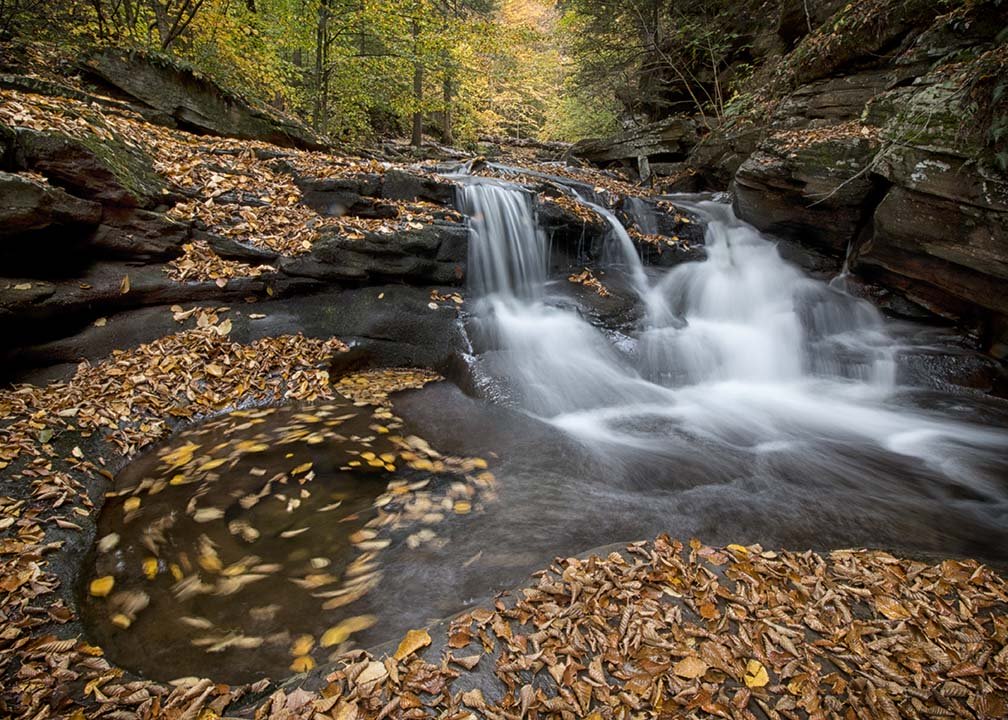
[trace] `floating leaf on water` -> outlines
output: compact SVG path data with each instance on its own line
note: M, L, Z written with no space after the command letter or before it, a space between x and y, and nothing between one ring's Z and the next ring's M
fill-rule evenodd
M216 508L202 508L193 513L193 520L198 523L204 523L223 518L225 514L223 510Z
M316 666L316 661L311 657L306 655L295 658L290 665L291 670L296 673L301 673L308 672Z
M112 550L119 544L120 536L116 533L109 533L100 539L97 545L99 552L104 553L110 552Z
M763 687L769 683L769 676L767 671L761 662L755 659L750 659L747 663L744 677L744 681L747 687L752 688Z
M296 475L304 473L311 469L313 465L313 462L309 461L294 468L291 472L292 475Z
M205 618L201 617L187 616L183 616L178 619L183 623L190 627L201 630L207 630L214 627L213 623Z
M148 557L143 562L142 566L145 577L149 580L153 580L156 576L158 572L158 560L153 557Z
M215 469L225 464L228 460L228 458L216 458L218 459L213 459L202 464L198 467L198 471L207 471Z
M123 276L120 283L119 289L121 294L127 294L130 290L131 287L129 274Z
M431 638L429 634L426 630L419 630L413 629L408 631L406 635L400 643L396 651L393 656L394 660L400 661L422 648L431 644Z
M320 640L320 645L324 648L340 644L345 641L354 633L362 631L371 627L376 623L376 618L370 614L348 618L336 626L328 629L322 636Z
M298 529L285 531L280 533L280 537L286 539L292 538L302 534L310 529L308 526L304 528L300 528Z
M116 581L113 576L109 575L92 580L89 586L89 593L95 597L106 597L112 590Z
M141 499L134 496L126 499L123 506L124 512L128 513L137 510L141 505Z
M111 620L112 624L122 629L128 629L132 622L131 618L122 613L116 613L112 615Z
M303 634L294 639L290 651L292 656L296 657L305 656L312 651L315 645L315 641L313 636L309 634Z
M454 503L453 509L456 514L464 515L470 513L472 508L471 503L467 501L459 500Z

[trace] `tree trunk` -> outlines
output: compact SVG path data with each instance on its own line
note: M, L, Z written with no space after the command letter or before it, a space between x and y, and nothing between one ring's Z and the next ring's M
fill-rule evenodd
M443 82L443 100L444 106L442 120L442 142L447 145L452 145L454 141L453 132L453 117L452 113L453 95L453 80L449 70L446 70Z
M316 131L322 131L328 114L327 91L327 83L325 74L328 28L328 8L329 0L320 0L319 11L316 32L315 65L315 93L313 113L313 126Z
M416 147L420 147L422 143L423 119L422 105L423 101L423 83L424 69L419 50L419 37L420 31L418 19L413 18L412 29L414 49L414 64L413 91L415 106L412 118L412 133L411 144Z

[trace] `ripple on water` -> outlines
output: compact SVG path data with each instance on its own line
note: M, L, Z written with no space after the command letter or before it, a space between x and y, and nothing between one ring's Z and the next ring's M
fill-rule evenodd
M341 398L325 404L238 410L182 432L123 469L101 514L94 563L84 591L83 616L93 638L117 664L158 680L202 674L229 683L281 677L309 668L361 640L385 641L373 617L353 607L381 581L383 552L393 543L415 548L438 540L438 527L448 516L478 512L492 495L493 478L482 459L443 457L421 439L410 435L387 407L357 404Z

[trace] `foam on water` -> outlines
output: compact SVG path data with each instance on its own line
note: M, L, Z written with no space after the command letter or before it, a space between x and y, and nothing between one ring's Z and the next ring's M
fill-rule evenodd
M865 444L882 451L918 458L928 466L969 484L985 483L980 466L998 465L1008 442L1005 430L968 424L934 413L893 402L896 348L874 306L809 277L781 259L774 244L738 218L727 204L681 198L676 201L705 220L707 259L662 272L642 265L632 241L615 216L602 206L583 200L610 222L628 276L645 312L636 334L636 353L625 353L572 309L551 304L547 296L544 246L527 195L516 187L472 180L463 189L474 233L469 271L478 297L474 312L487 330L498 357L493 367L513 389L513 398L528 412L555 425L594 448L650 449L673 454L676 445L700 439L758 453L781 449L814 454L821 443Z

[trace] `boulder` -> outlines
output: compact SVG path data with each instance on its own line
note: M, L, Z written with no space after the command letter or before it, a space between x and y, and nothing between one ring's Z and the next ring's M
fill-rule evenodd
M814 121L823 120L833 123L848 121L860 118L868 102L881 93L887 91L905 81L922 73L923 69L917 65L903 65L851 73L812 82L800 87L784 99L774 113L774 123L779 127L803 127Z
M363 239L354 239L338 235L332 235L318 239L309 255L282 259L280 265L281 270L288 275L328 280L343 280L359 282L378 280L395 280L418 284L439 284L458 285L464 280L468 249L468 231L465 226L457 223L437 222L419 228L391 233L367 233Z
M103 216L100 204L72 196L59 188L23 175L0 171L0 237L6 241L25 235L46 231L64 230L71 227L87 228L97 226Z
M878 143L870 137L827 129L811 130L781 132L768 138L739 168L735 176L735 208L738 215L761 230L809 244L829 253L842 256L864 226L865 209L875 186L867 170L878 148Z
M876 268L907 279L905 286L912 299L940 314L976 315L964 309L974 305L1008 316L1008 212L999 212L968 205L901 187L894 187L874 212L874 235L859 251L856 268L870 274Z
M9 277L0 278L0 333L18 338L18 345L64 336L99 317L145 306L206 301L225 302L251 297L275 297L306 292L318 286L317 282L305 278L289 277L279 273L232 279L222 288L212 281L180 283L168 277L161 266L138 266L123 262L103 262L94 265L80 277L62 280L40 281L34 279ZM129 280L128 288L123 281L127 276Z
M698 125L692 118L672 117L661 121L632 129L612 138L582 140L570 148L568 155L599 164L604 164L622 161L636 163L639 158L664 162L684 159L698 141Z
M31 277L49 277L74 273L91 262L84 239L94 231L102 216L102 207L96 203L74 197L61 189L23 175L0 172L0 271L7 275L23 275Z
M46 176L50 181L74 194L103 204L150 209L165 201L166 190L164 180L151 169L153 161L144 151L116 140L90 135L73 137L57 132L42 132L26 128L18 128L16 138L15 159L18 169L36 171Z
M149 53L123 51L109 48L94 52L81 63L81 68L88 77L134 104L156 112L163 120L195 133L258 140L283 146L322 150L326 145L299 120L285 116L266 106L257 104L228 91L206 77L168 57ZM148 118L156 120L159 116L148 113Z
M366 174L347 178L314 178L295 175L295 182L302 193L302 201L322 216L339 217L360 206L365 198L375 198L381 196L382 186L382 176L375 174Z
M416 174L396 169L391 169L384 174L381 193L381 197L388 200L423 201L450 207L455 206L456 192L456 184L426 175Z
M96 250L95 255L100 257L121 258L147 262L172 258L181 254L183 244L189 241L191 234L191 225L172 221L162 214L138 209L108 206L103 213L102 222L88 240L88 244Z

